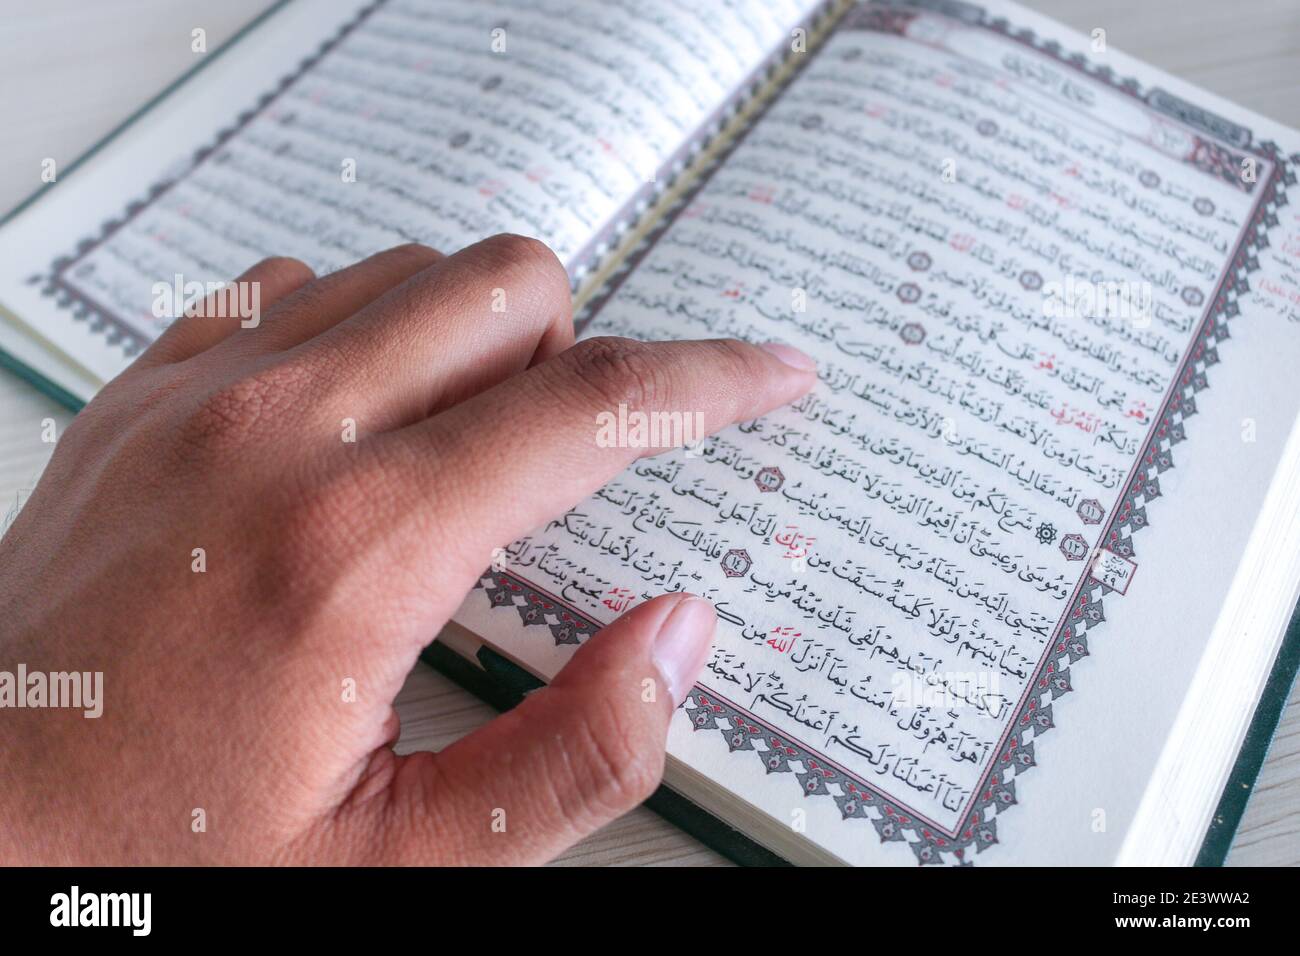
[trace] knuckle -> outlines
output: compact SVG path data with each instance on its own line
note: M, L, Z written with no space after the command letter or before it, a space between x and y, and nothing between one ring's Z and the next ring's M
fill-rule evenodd
M504 279L522 289L530 289L530 293L549 299L569 298L570 293L568 275L552 250L540 240L516 234L501 234L489 238L480 243L477 250L486 274Z
M261 260L250 272L253 279L271 280L278 285L286 285L309 281L315 277L313 270L306 264L297 258L280 256L273 256Z
M497 258L504 264L517 264L529 267L548 267L559 263L554 254L545 243L535 238L511 233L503 233L488 238L479 245L483 251Z
M428 246L413 241L389 248L375 254L351 269L349 273L380 286L390 287L399 286L423 272L444 258L441 253ZM333 283L327 282L321 284L329 287Z
M286 406L292 404L297 392L296 374L290 365L262 370L209 391L198 400L180 426L180 437L186 446L216 450L245 445L267 432Z
M242 442L255 428L257 420L261 417L266 399L266 389L256 381L242 381L233 385L221 388L202 398L183 423L180 434L184 444L190 447L211 448Z
M654 408L667 404L672 391L669 372L654 359L652 351L645 343L617 337L597 337L583 341L565 353L572 373L593 395L602 408L615 408L624 404L630 409Z
M601 817L623 813L647 799L658 786L662 775L663 759L661 748L644 748L637 746L637 735L628 727L626 718L620 718L614 706L610 705L600 721L585 719L578 722L572 735L567 734L563 744L577 801L573 812Z
M399 265L419 268L437 261L442 258L441 254L429 246L416 242L410 242L393 247L380 254L394 261Z
M270 308L270 315L275 324L290 323L319 314L329 307L330 296L325 282L307 282L294 289L291 293L275 302Z

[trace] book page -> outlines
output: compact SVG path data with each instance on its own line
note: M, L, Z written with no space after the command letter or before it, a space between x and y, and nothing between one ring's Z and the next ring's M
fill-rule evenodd
M61 204L38 203L0 236L7 266L0 278L0 297L7 309L102 378L114 373L173 319L155 307L154 285L225 282L268 254L298 257L323 274L382 249L413 240L447 251L500 231L532 235L548 243L578 280L609 247L638 207L698 149L699 141L768 65L789 48L791 30L824 4L818 0L734 0L712 4L644 4L631 0L501 0L467 3L450 0L375 0L365 4L295 4L261 31L326 30L293 68L278 45L262 44L242 66L275 76L255 97L214 87L219 77L198 77L199 96L234 99L225 109L242 110L224 125L198 103L175 109L111 159L133 174L84 182L112 199L111 214L87 217L80 175L51 187ZM169 145L173 131L202 129L202 144L189 151ZM98 353L84 342L86 328L118 348Z
M641 599L687 589L715 601L720 619L712 660L673 723L672 755L842 860L855 863L1106 862L1113 859L1206 640L1300 403L1292 378L1300 343L1300 221L1287 205L1300 138L1007 4L921 3L859 4L606 293L592 302L588 333L652 339L732 336L793 343L819 360L820 386L795 405L672 454L645 459L563 517L505 549L456 618L535 672L551 675L587 636Z

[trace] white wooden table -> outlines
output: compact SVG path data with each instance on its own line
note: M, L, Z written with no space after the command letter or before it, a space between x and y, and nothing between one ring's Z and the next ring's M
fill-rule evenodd
M0 211L7 210L39 186L40 160L53 156L62 168L195 62L189 39L195 26L206 29L210 51L271 4L266 0L114 0L110 3L91 0L0 0ZM1109 43L1289 125L1300 127L1300 1L1280 0L1022 0L1084 32L1103 26ZM1300 692L1295 690L1229 856L1229 864L1300 864ZM53 417L62 429L70 415L14 377L0 371L0 519L36 483L52 449L41 441L42 420ZM560 864L726 864L722 858L645 809L639 809L566 853ZM397 704L403 725L400 750L440 749L488 720L493 710L422 664L410 676Z

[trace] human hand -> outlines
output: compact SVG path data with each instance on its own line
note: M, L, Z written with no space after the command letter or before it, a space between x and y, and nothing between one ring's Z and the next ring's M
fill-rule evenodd
M668 719L707 657L715 616L707 601L678 593L644 603L588 641L549 687L439 754L394 755L398 724L391 704L416 659L488 565L491 552L576 504L648 450L597 447L597 414L618 409L701 412L709 431L763 414L811 388L816 374L798 353L728 341L659 343L595 338L574 346L567 276L550 251L536 241L502 235L445 258L422 246L402 246L320 279L296 260L267 259L238 280L260 284L261 323L244 329L239 318L181 318L73 420L30 500L0 543L0 672L103 672L101 717L65 709L0 709L0 861L8 863L374 863L485 864L542 862L642 801L660 780ZM506 833L492 828L496 808L507 810ZM642 700L647 677L665 691Z

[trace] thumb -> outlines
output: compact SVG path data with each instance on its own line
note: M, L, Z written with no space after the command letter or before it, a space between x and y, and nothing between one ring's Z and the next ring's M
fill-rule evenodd
M388 862L498 864L544 862L644 801L657 787L663 772L667 731L672 712L685 697L708 656L717 618L711 603L692 595L675 594L645 602L591 637L548 687L529 696L521 705L438 754L419 754L404 758L393 779L382 836Z

